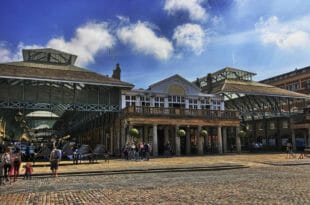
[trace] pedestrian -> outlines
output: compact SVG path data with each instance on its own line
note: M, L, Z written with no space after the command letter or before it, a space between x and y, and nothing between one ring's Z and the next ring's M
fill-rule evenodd
M287 143L287 149L286 147L287 151L287 157L285 158L290 159L291 157L294 158L295 156L293 152L293 147L291 141L288 140Z
M28 179L31 180L33 169L30 162L27 162L25 166L24 167L25 172L24 177L24 179Z
M146 142L144 145L145 159L147 161L148 161L150 156L149 151L150 151L149 146Z
M18 151L17 150L14 156L13 163L14 170L13 171L14 183L19 175L19 171L21 163L21 153Z
M11 167L11 155L10 150L11 149L7 148L6 147L5 152L2 156L2 160L0 160L4 162L3 168L4 166L4 179L7 181L9 181L9 175Z
M3 162L2 158L0 158L0 187L3 183L4 185L3 181L4 167L4 160Z
M302 148L301 146L301 151L299 156L298 159L304 159L304 152L305 146L304 144Z
M58 150L56 149L55 145L54 145L50 155L50 168L52 172L52 174L54 177L58 177L58 169L60 158L60 154Z

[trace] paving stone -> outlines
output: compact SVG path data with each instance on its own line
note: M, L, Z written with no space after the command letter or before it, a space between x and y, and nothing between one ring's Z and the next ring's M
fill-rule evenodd
M284 204L299 204L303 205L310 204L310 165L292 166L272 166L263 164L263 166L257 165L247 169L212 171L153 173L83 176L65 176L57 178L46 177L44 178L34 177L33 180L20 180L10 185L0 186L0 205L31 204L66 204L70 205L91 204L173 204L246 204ZM237 160L231 156L232 161Z

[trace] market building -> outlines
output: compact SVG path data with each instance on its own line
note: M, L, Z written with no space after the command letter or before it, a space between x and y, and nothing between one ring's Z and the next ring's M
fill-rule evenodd
M201 87L203 92L208 93L212 93L220 95L224 97L225 107L226 109L239 111L241 127L247 133L241 138L242 149L250 150L253 143L262 143L265 150L280 150L284 148L288 140L292 141L294 148L299 147L305 144L310 146L310 134L307 127L310 124L299 124L298 128L303 128L302 132L296 135L294 126L296 126L293 120L301 114L301 119L306 118L306 114L301 113L307 112L306 106L310 96L267 84L270 80L255 82L252 78L257 74L238 69L228 67L213 73L211 73L204 77L196 79L196 83ZM307 69L300 71L302 79L298 81L301 85L305 84L307 75L305 75ZM286 76L294 76L295 81L295 74L289 74ZM279 77L280 80L285 77Z
M153 155L155 156L164 154L165 145L170 142L176 155L187 154L203 154L209 152L223 153L227 151L227 143L228 135L234 135L233 138L238 141L238 136L236 139L236 129L239 129L239 112L226 110L223 97L213 94L208 94L202 93L200 88L178 75L174 75L151 85L146 89L138 89L122 92L122 117L121 121L122 131L122 145L128 144L132 143L132 139L129 135L129 130L134 127L138 129L140 134L141 140L151 144L153 149ZM187 135L183 137L178 136L178 129L184 129ZM205 129L208 133L208 136L203 136L200 132ZM228 133L227 129L235 131Z
M70 140L91 145L102 144L112 153L119 151L119 138L115 137L119 129L115 122L121 110L121 90L133 88L132 84L120 81L120 69L118 65L114 72L113 77L102 75L76 65L77 56L69 53L47 48L48 49L24 49L22 52L24 61L0 63L0 115L1 127L0 140L27 141L48 141L65 137Z

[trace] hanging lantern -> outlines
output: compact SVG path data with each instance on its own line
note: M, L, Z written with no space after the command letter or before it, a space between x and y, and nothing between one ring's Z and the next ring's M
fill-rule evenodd
M207 137L208 133L208 131L204 129L202 130L201 130L200 134L202 135L200 136Z
M139 137L139 133L138 129L134 128L131 128L129 132L130 134L130 136L135 137Z
M179 129L177 133L177 134L179 137L183 137L187 134L186 133L184 129Z

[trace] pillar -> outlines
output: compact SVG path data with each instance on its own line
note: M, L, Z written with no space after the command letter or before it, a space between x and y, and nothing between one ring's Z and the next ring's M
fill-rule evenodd
M158 144L157 129L157 125L155 124L153 124L153 141L152 143L153 147L152 145L153 149L153 156L158 156Z
M176 154L178 157L181 153L181 148L180 137L178 135L179 126L177 124L175 127L175 144Z
M190 128L191 127L187 126L186 131L186 153L187 155L191 154L191 149L190 134Z
M121 128L121 147L125 146L126 142L126 124L124 123L122 123Z
M295 135L295 131L292 127L291 129L292 139L293 150L295 151L296 149L296 142Z
M308 128L308 147L310 147L310 128Z
M130 135L130 131L133 127L134 126L130 124L128 127L128 129L126 143L129 143L131 145L133 140L131 136Z
M223 127L223 153L227 153L227 128L225 127Z
M201 133L202 127L200 126L198 126L198 153L199 155L203 155L204 140L204 138L205 137L201 136Z
M147 143L149 142L148 135L148 126L146 125L144 125L143 130L143 141Z
M223 153L222 137L222 129L221 131L222 127L220 126L218 126L217 129L217 135L218 149L218 153L221 154Z
M165 126L164 129L164 145L166 145L168 143L169 139L169 126Z
M307 143L308 145L307 140L307 130L305 130L303 136L304 134L304 146L307 147Z
M236 127L236 142L237 152L240 153L241 151L241 140L239 135L240 129L240 127Z

